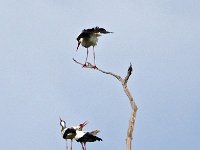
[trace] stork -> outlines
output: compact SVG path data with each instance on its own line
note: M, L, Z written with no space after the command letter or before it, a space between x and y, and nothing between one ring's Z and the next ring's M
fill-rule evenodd
M77 49L78 51L78 49L80 45L80 43L83 47L87 48L87 53L85 62L83 66L84 68L86 65L88 57L88 53L89 53L88 49L91 45L93 47L93 51L94 63L94 68L96 68L95 57L94 45L95 46L96 46L98 41L98 37L102 35L100 34L103 34L114 33L112 32L107 31L103 28L96 27L89 29L85 29L81 32L77 38L78 44Z
M63 136L63 137L67 142L67 139L70 139L71 141L71 145L70 149L72 150L72 142L74 138L76 135L76 131L82 131L83 127L86 125L87 125L88 122L86 121L82 123L77 126L75 126L68 128L66 126L66 122L60 118L61 132ZM66 149L68 149L68 145L66 145Z
M91 132L82 131L78 131L77 129L75 139L77 142L80 142L83 150L86 150L86 143L89 142L102 141L102 139L96 136L98 132L100 132L99 130L95 130Z

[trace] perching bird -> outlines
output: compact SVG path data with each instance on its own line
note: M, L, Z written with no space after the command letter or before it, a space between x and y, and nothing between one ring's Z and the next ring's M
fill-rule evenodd
M95 55L94 46L96 46L98 41L98 37L101 36L101 32L102 34L113 33L113 32L106 31L104 28L95 27L94 28L88 29L84 29L81 34L77 37L78 44L77 49L78 50L80 43L83 47L87 48L87 54L85 62L83 66L83 67L86 66L87 61L88 57L88 52L89 54L88 48L91 46L93 46L93 50L94 62L94 68L96 68L95 59Z
M89 142L101 141L103 140L95 135L99 132L100 132L99 130L95 130L91 132L79 131L77 129L75 139L76 141L81 143L82 147L83 150L86 150L86 143Z
M72 142L74 138L76 135L76 131L81 131L86 124L87 126L87 121L86 121L83 123L78 125L78 126L67 128L66 126L66 122L60 118L61 132L63 136L63 137L65 140L70 139L71 141L71 147L70 149L72 150ZM65 147L68 149L68 146Z

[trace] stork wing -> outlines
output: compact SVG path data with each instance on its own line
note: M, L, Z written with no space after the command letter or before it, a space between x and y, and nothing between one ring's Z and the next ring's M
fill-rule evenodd
M95 131L91 131L90 133L95 136L101 131L99 130L93 130Z
M86 31L88 30L83 30L81 34L77 37L77 41L78 41L82 38L89 38L90 36L90 32Z
M70 134L75 136L76 134L76 130L72 128L67 128L64 133L63 136L64 139Z
M110 32L103 28L96 27L96 31L104 34L110 33L114 33L112 32Z
M106 31L106 29L97 27L93 27L95 28L88 29L84 29L83 32L96 33L101 33L105 34L110 33L114 33L112 32Z
M98 137L91 134L91 133L88 132L84 134L81 138L77 139L77 142L91 142L98 141L102 141L102 139Z

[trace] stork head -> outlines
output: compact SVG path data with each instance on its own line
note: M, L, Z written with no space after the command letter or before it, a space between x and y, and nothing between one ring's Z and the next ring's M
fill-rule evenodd
M84 127L89 123L86 121L80 124L76 127L74 128L77 130L82 131L83 127Z
M88 121L86 121L84 122L79 125L81 129L88 124Z
M76 51L78 51L78 49L81 43L79 40L78 43Z
M61 119L61 116L60 118L60 123L61 127L66 128L66 122L65 121Z
M80 35L75 39L78 41L77 51L80 45L84 39L90 38L91 34L91 33L84 29L82 32L83 33L78 34Z
M82 37L81 33L77 38L76 40L78 41L78 45L76 51L77 51L81 43Z

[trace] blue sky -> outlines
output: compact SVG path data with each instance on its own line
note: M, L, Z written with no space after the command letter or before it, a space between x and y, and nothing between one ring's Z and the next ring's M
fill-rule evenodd
M64 0L37 0L33 1L21 0L0 0L0 94L0 116L1 120L0 127L0 149L11 150L11 149L32 150L41 149L46 150L65 149L65 142L62 138L60 133L59 116L66 120L68 125L74 125L86 120L90 121L85 130L101 129L100 136L104 141L88 144L88 149L109 149L118 150L125 149L125 140L130 112L129 102L119 82L114 78L93 70L83 69L72 61L72 57L84 63L86 51L82 46L78 52L75 51L77 44L76 38L82 29L97 26L103 27L115 33L100 37L96 51L96 62L98 67L125 77L130 61L133 65L133 74L130 79L128 85L133 94L138 107L133 144L133 150L161 150L178 149L187 150L200 148L199 140L200 136L200 123L199 119L200 113L199 88L200 82L200 50L200 26L199 13L200 2L196 0L165 0L161 1L155 0L149 1L145 0L105 1L95 0L72 1ZM74 141L74 149L81 149L80 145ZM92 50L88 60L92 62Z

